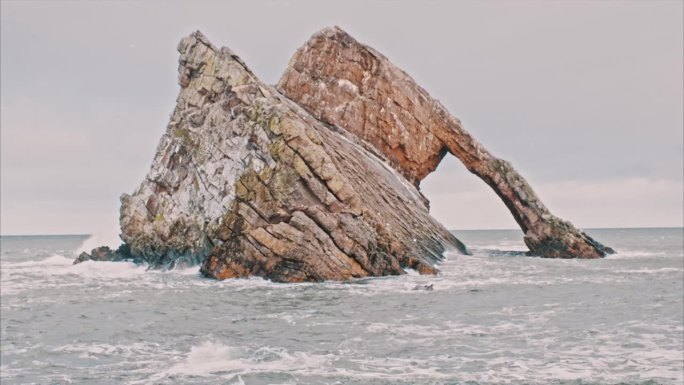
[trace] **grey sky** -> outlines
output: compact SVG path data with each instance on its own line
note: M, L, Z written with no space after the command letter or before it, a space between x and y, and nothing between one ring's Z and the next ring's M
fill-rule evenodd
M377 49L403 68L465 124L466 128L496 155L511 161L531 183L552 211L582 227L683 226L683 10L681 1L522 2L382 1L109 2L3 1L1 12L1 233L91 233L112 226L118 221L119 194L133 191L146 173L175 102L178 89L176 45L180 38L199 28L217 45L231 46L261 78L274 84L294 52L317 29L337 24L363 42ZM494 193L451 158L423 183L422 190L432 200L433 214L450 228L515 228L515 223Z

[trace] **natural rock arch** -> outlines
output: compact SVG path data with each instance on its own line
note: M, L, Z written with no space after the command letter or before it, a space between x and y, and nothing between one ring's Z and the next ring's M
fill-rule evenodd
M335 280L406 273L407 267L430 275L447 250L466 252L466 247L429 214L427 201L418 190L419 182L434 170L447 153L451 153L495 190L520 224L531 252L546 257L598 258L612 251L548 212L524 179L508 163L493 156L464 130L460 123L406 74L377 52L361 44L336 27L320 31L296 53L277 88L262 83L231 49L215 47L197 31L179 43L179 93L177 104L147 176L131 195L123 194L120 216L122 245L117 251L101 248L77 258L104 260L135 258L156 267L202 263L201 273L218 279L257 276L283 282Z
M302 106L320 120L343 128L362 138L389 159L393 166L416 186L430 173L434 171L447 152L457 157L467 169L488 184L503 201L525 234L524 240L532 254L548 257L574 258L599 258L613 251L595 241L570 223L552 215L522 176L507 162L492 155L462 127L461 122L450 114L406 73L395 66L385 57L373 49L360 43L338 27L324 29L315 35L295 53L278 85L279 91Z

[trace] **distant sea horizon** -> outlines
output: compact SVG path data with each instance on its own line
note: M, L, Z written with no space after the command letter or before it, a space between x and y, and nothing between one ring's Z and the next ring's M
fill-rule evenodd
M628 226L626 227L590 227L584 228L580 227L580 229L587 231L596 230L631 230L654 229L684 229L684 226L644 226L636 227ZM0 234L0 237L35 237L42 236L40 237L54 236L56 237L61 236L91 236L96 233L50 233L42 234L38 233L26 234ZM466 231L518 231L522 232L522 230L518 228L478 228L456 229L447 229L451 232Z

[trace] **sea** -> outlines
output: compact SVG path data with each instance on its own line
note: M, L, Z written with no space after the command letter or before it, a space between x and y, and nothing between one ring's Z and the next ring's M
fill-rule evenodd
M520 230L453 232L470 248L472 255L448 254L437 276L422 276L410 270L405 275L340 282L283 284L256 278L216 281L201 277L198 267L158 272L128 262L87 262L72 266L77 250L89 241L88 236L2 236L1 241L0 321L1 325L0 382L4 384L545 384L678 384L684 384L684 229L676 228L587 230L594 237L619 252L601 260L559 260L525 256Z

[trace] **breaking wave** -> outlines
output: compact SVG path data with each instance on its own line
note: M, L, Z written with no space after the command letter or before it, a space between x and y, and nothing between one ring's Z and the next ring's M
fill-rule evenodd
M119 235L120 230L118 224L117 224L112 227L95 232L82 242L76 250L74 255L78 255L83 252L90 253L92 249L102 246L107 246L114 250L120 246L122 242Z

